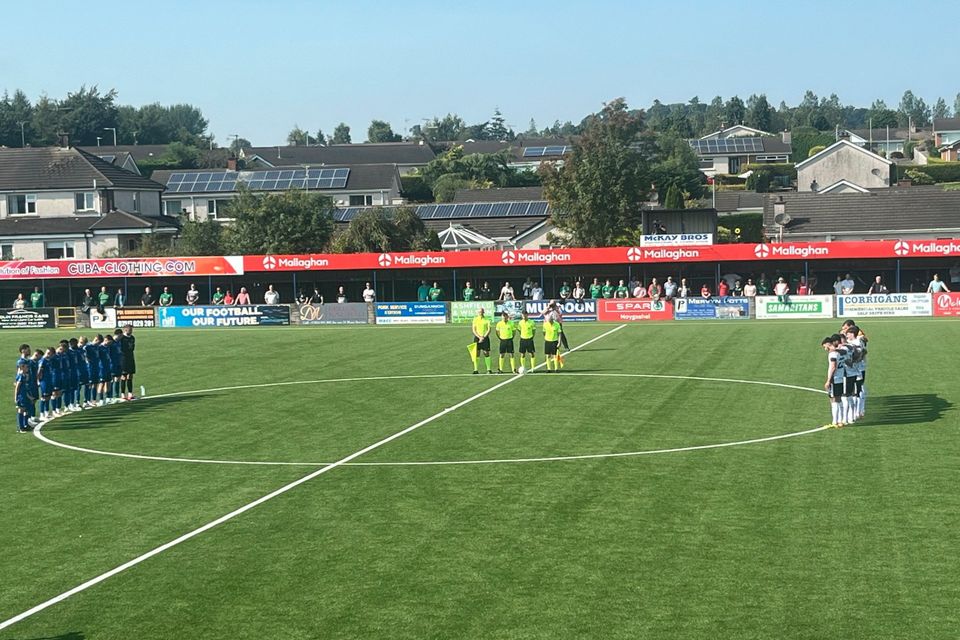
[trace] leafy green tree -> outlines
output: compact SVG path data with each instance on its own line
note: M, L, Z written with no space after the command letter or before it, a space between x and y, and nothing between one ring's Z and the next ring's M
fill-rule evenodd
M727 127L743 123L746 113L746 108L742 100L737 96L732 96L724 106L724 113Z
M711 133L719 130L725 121L724 108L724 102L721 96L716 96L711 101L705 112L705 127L702 131L703 134Z
M327 142L324 132L319 127L314 137L316 144L321 145L325 145Z
M55 144L59 130L60 113L57 109L57 102L43 95L34 105L32 121L33 138L31 143L37 146L45 146Z
M299 127L298 125L295 125L293 129L288 134L287 139L287 143L289 146L302 145L307 145L307 132Z
M341 121L335 128L331 140L330 139L331 144L350 144L351 142L350 127Z
M247 148L252 146L252 143L248 140L242 137L238 137L233 140L229 146L229 150L235 155L239 154L243 148Z
M747 110L744 123L748 126L757 129L768 132L773 131L773 112L764 93L759 95L754 94L749 97L747 103Z
M647 158L650 150L642 148L643 141L638 138L644 126L642 114L628 111L626 102L621 97L607 104L573 145L573 151L561 166L545 163L541 167L545 194L551 205L551 218L558 230L570 236L570 242L575 246L605 246L640 224L642 206L651 187L651 178Z
M886 104L883 100L879 99L873 102L867 114L869 126L875 128L896 127L898 121L897 116L897 112L888 108Z
M670 186L676 186L681 194L686 194L691 198L698 198L703 195L705 186L705 175L700 171L698 158L686 140L671 134L667 133L656 137L655 160L651 168L651 174L658 193L658 201L664 203Z
M706 126L706 117L707 105L700 102L699 97L695 96L689 100L688 111L688 117L693 134L691 137L699 136L709 132L705 130Z
M539 134L535 120L531 117L527 130L523 132L524 137L532 138L533 137L537 137Z
M476 185L470 180L465 178L458 174L451 173L439 176L433 183L432 188L434 199L438 202L451 202L458 190L473 188Z
M906 126L911 122L915 126L921 126L930 123L930 110L923 99L915 96L910 89L904 92L899 105L897 113L899 126Z
M663 205L665 209L671 209L673 210L684 209L684 200L682 192L676 183L670 185L666 193Z
M17 90L12 98L6 92L0 102L0 146L19 147L32 140L33 134L33 108L27 96L21 91ZM24 124L22 131L20 122Z
M932 119L941 119L950 117L949 107L943 97L939 97L932 109Z
M229 215L234 218L233 224L225 229L227 248L237 254L275 254L320 252L328 247L334 227L333 217L334 205L330 198L321 194L299 190L265 193L253 193L245 189L229 204Z
M224 255L223 228L220 223L214 220L198 221L189 220L183 223L176 245L177 254L188 256L201 256Z
M117 127L117 108L115 104L116 90L111 90L102 95L97 86L93 86L88 89L83 85L77 92L68 94L66 99L59 104L59 109L63 114L60 120L60 124L70 135L71 144L92 146L97 144L97 137L103 137L105 128Z
M340 253L406 251L418 251L437 250L441 248L437 234L428 230L414 210L408 207L401 207L392 210L376 207L361 211L334 240L332 247L335 252Z
M401 136L394 133L389 123L379 120L373 120L368 129L368 142L374 143L389 142L398 142L402 140Z
M410 207L397 207L393 212L392 219L396 229L396 237L393 251L436 251L442 248L437 234L427 228L423 221L416 213L415 209Z
M489 137L494 140L506 141L515 139L515 135L513 131L507 127L505 121L499 108L496 108L488 126Z

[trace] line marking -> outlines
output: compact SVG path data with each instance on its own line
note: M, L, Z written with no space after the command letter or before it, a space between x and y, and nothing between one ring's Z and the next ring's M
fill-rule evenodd
M495 464L561 461L603 458L626 457L670 453L753 444L814 433L824 428L820 428L767 437L731 442L675 448L627 452L572 455L564 456L441 461L413 461L357 462L346 463L342 466L413 466ZM33 431L35 437L48 444L70 450L91 454L154 461L208 464L262 466L322 466L330 463L322 462L266 461L243 461L159 456L105 451L81 447L52 440L41 433L42 426ZM607 373L599 372L565 372L562 377L616 377L670 379L749 384L791 389L823 394L824 390L782 383L736 379L658 374ZM417 375L332 379L323 380L273 383L171 393L153 397L165 397L255 387L393 379L435 378L471 376L474 374L427 374Z
M466 405L522 378L522 375L515 375L458 403L332 463L326 465L214 520L128 561L77 586L0 623L0 630L7 628L72 596L98 584L167 550L199 535L305 483L436 420ZM572 353L624 328L627 325L620 325L569 350L568 353Z

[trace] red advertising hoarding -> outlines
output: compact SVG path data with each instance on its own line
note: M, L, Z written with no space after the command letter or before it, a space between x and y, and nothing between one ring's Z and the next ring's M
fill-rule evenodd
M932 301L933 315L942 317L947 316L960 317L960 292L941 292L932 294Z
M215 275L241 275L243 271L243 262L241 257L212 256L208 257L138 258L123 258L88 260L72 259L33 261L18 260L10 261L0 261L0 280L102 277L202 276Z
M653 321L674 320L673 304L661 300L655 302L651 299L605 299L598 301L598 320L614 322Z

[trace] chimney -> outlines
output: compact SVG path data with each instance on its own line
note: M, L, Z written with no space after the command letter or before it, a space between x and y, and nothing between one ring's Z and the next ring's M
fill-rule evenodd
M903 180L898 180L897 185L898 189L900 187L911 187L913 183L912 184L912 180L908 179L901 179Z
M69 148L69 134L63 132L57 133L57 143L60 148Z
M786 130L781 132L781 139L784 144L792 144L792 135L790 131Z
M232 171L236 171L237 169L237 158L233 157L231 157L227 159L227 169Z

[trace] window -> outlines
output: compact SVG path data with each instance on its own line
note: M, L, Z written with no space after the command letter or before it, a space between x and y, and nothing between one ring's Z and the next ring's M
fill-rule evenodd
M223 199L211 200L213 199L207 201L207 207L208 217L214 219L229 218L229 209L231 202L229 199Z
M140 249L142 245L142 237L136 237L126 238L125 243L127 252L131 252L136 251Z
M37 211L37 196L34 194L23 194L19 195L12 195L8 196L8 213L11 215L16 215L35 214Z
M181 200L165 200L165 211L166 215L171 216L179 216L184 211L183 204Z
M133 211L139 213L140 211L140 192L133 192L132 197L133 195Z
M81 193L75 193L75 207L76 211L91 211L95 210L96 192L83 192Z
M74 244L72 241L62 241L58 242L49 242L45 243L45 259L54 259L71 258L75 257Z
M699 161L699 169L714 169L714 158L701 158Z
M14 259L13 244L0 244L0 260L9 261Z
M350 195L349 198L349 206L371 206L373 203L373 197L370 195Z

